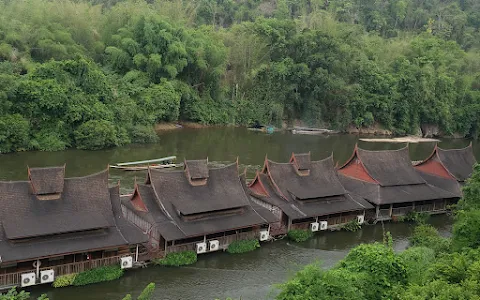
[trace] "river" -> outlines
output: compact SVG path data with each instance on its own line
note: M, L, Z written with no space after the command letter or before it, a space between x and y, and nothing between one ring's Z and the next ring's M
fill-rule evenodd
M408 246L408 239L414 225L406 223L387 223L368 226L357 232L321 232L308 242L296 244L284 240L263 244L261 248L253 252L239 255L230 255L226 253L216 253L199 256L198 262L192 266L180 268L150 267L146 269L130 270L120 280L83 287L74 287L55 289L43 285L32 288L32 296L47 293L51 300L109 299L120 300L129 292L136 296L150 282L156 282L155 299L180 299L185 300L239 298L243 300L272 299L275 294L275 285L284 281L305 265L319 260L325 268L333 266L358 244L382 240L382 232L391 231L395 249L400 251ZM232 127L228 128L182 129L161 133L158 144L134 145L99 151L68 150L57 152L24 152L0 155L0 180L25 180L27 176L27 166L34 167L61 165L66 164L66 176L81 176L102 170L110 163L149 159L172 155L176 155L180 162L185 157L189 159L199 159L208 156L209 160L220 163L234 162L238 155L241 168L246 167L250 177L254 174L254 170L262 166L266 153L268 158L280 162L288 160L292 152L311 152L312 159L325 158L333 152L335 161L341 163L347 160L358 140L358 136L352 135L313 136L284 133L265 134ZM110 170L112 184L120 180L123 194L130 192L136 177L140 182L145 178L145 172L125 172ZM433 150L433 143L410 144L411 160L422 160ZM430 221L445 236L451 231L451 219L446 216L434 216ZM360 142L360 147L372 150L401 148L405 144L372 143ZM470 141L445 139L438 145L443 148L454 148L467 146ZM474 141L477 159L480 155L480 146Z

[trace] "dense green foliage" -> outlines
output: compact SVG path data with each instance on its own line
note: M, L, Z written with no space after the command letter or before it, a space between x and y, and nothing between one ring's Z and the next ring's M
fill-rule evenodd
M288 230L287 237L291 240L297 242L302 242L306 241L312 237L313 237L313 232L309 230L294 229L289 231Z
M52 284L53 287L56 288L64 287L73 285L73 283L75 279L77 274L67 274L69 275L64 275L56 276L54 281Z
M31 299L30 294L29 292L22 291L18 292L15 287L10 289L7 293L1 294L0 295L0 300L27 300ZM49 300L45 294L42 294L41 296L36 299L38 300Z
M195 251L181 251L183 252L168 253L165 258L159 259L154 259L153 261L156 265L171 266L181 266L193 264L198 261L197 260L197 255Z
M344 225L343 228L344 229L348 231L353 232L357 231L361 229L361 225L362 224L358 223L356 219L354 219Z
M233 254L238 254L243 253L250 252L260 247L260 243L257 239L253 239L251 240L240 240L234 241L230 243L227 249L227 252Z
M480 6L476 1L438 0L425 1L391 0L380 3L368 0L313 1L257 0L253 1L117 0L20 0L0 2L0 153L33 149L48 151L69 148L96 149L136 142L154 142L156 138L153 128L155 123L183 120L212 124L249 124L255 121L274 124L299 119L308 124L336 128L379 126L400 134L417 132L422 124L437 125L444 134L478 137L480 120Z
M119 278L123 275L124 271L120 266L116 265L110 265L112 266L107 266L91 269L80 273L76 275L72 285L79 286L107 281L115 280Z
M400 253L395 253L392 247L391 239L387 238L384 244L364 244L355 248L335 267L329 270L324 270L316 265L311 265L299 272L291 279L280 286L281 292L276 299L373 299L421 300L434 299L480 299L480 236L479 231L480 225L480 193L476 192L480 187L480 167L476 166L473 174L464 189L464 197L457 207L462 209L456 212L453 235L451 239L441 237L435 228L424 224L417 226L410 240L411 247Z

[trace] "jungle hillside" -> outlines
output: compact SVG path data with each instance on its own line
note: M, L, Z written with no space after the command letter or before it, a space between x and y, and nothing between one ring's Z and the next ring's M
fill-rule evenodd
M357 128L378 126L399 134L417 133L423 124L437 126L444 135L478 138L480 129L480 1L473 0L194 0L0 0L0 153L30 150L54 151L68 148L99 149L133 143L154 142L157 138L153 125L164 122L190 121L205 124L248 125L254 122L277 125L297 119L311 126L343 130L353 126Z

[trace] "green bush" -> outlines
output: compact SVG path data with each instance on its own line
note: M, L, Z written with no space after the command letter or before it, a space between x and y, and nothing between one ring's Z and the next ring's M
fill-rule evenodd
M294 229L295 230L290 230L287 235L290 240L297 242L303 242L313 237L313 232L312 232L308 230Z
M254 239L250 240L241 240L232 242L228 247L227 251L232 254L236 254L249 252L255 250L255 249L260 247L260 244L258 240Z
M133 127L131 132L132 142L137 143L153 143L157 141L158 137L153 127L154 126L149 126L137 125Z
M421 224L427 223L426 222L430 216L429 214L424 212L420 212L410 211L404 216L403 220L409 222L415 222Z
M67 274L69 275L65 275L57 276L52 284L53 287L56 288L64 287L72 285L75 279L77 274Z
M165 258L159 259L155 259L153 260L154 264L158 265L169 266L178 266L189 265L195 263L197 260L197 256L196 252L190 250L188 251L179 252L173 253L168 253Z
M356 221L358 220L354 219L344 225L343 228L348 231L353 232L357 231L361 229L361 224Z
M119 265L112 265L110 266L106 266L93 269L77 274L73 282L73 286L80 286L95 283L114 280L119 278L123 275L124 271Z
M84 123L78 127L74 134L75 138L76 145L78 149L96 150L104 148L112 147L117 145L117 140L116 131L114 126L111 122L104 120L91 120L85 123Z
M419 225L414 229L414 233L410 238L410 243L412 246L423 247L428 247L432 249L437 253L443 252L447 252L450 250L451 244L450 240L445 238L441 237L438 232L433 226L429 225Z

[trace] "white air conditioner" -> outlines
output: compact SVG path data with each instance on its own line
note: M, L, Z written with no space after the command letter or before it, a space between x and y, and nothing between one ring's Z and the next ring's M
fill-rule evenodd
M357 218L357 223L361 225L364 223L364 215L358 215Z
M211 251L215 251L219 250L219 241L217 240L213 240L209 241L209 250Z
M46 270L40 271L40 283L49 283L53 282L55 278L54 275L54 270L52 269L48 269L50 270Z
M262 241L266 241L268 240L270 236L269 234L269 230L267 229L260 231L260 235L259 240Z
M207 250L207 244L204 242L200 243L197 243L196 246L196 253L198 254L205 253Z
M310 230L313 232L315 232L319 230L319 224L318 222L314 222L310 224Z
M133 260L132 256L127 256L125 257L121 257L120 260L121 268L123 269L132 268L133 264Z
M321 221L319 222L320 224L320 230L327 230L328 226L328 222L326 221Z
M31 272L29 273L21 274L21 287L25 287L35 285L36 283L36 276L35 272Z

